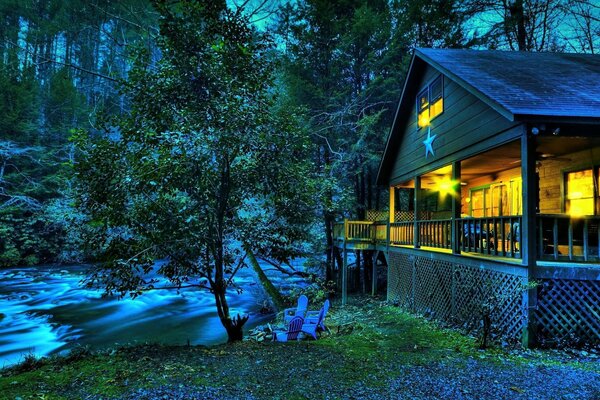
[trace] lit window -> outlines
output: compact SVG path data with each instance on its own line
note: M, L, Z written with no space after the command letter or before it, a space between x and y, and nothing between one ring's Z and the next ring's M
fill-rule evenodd
M578 171L567 173L566 178L566 213L573 216L594 215L594 191L593 172L591 168L586 170Z
M477 189L470 189L470 215L475 218L482 217L490 216L491 194L489 188L485 188Z
M418 127L420 128L428 125L430 117L429 116L429 92L427 88L421 92L418 97L417 103L418 121Z
M419 129L428 125L430 121L443 112L443 78L441 74L424 89L419 94L417 98L417 123Z
M434 118L438 115L442 113L443 109L443 81L441 75L433 81L430 86L430 104L431 102L430 110L430 119Z

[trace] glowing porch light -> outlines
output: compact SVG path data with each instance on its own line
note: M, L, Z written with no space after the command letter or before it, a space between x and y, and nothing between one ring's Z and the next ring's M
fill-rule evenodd
M460 183L457 181L452 180L447 176L439 178L434 178L435 189L439 192L440 198L444 198L448 195L455 197L457 196L457 191L456 189Z

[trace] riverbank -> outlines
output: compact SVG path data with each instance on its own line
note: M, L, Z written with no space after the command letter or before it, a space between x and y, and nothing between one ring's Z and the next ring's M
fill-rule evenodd
M426 320L409 315L394 307L363 297L351 299L351 304L342 310L335 302L328 320L332 333L323 335L320 340L289 343L261 343L249 341L232 345L177 347L145 345L112 350L94 354L74 353L70 358L57 358L27 365L21 365L21 369L4 370L0 382L0 399L109 399L299 399L303 398L326 399L415 399L600 399L600 357L595 351L522 351L495 349L478 351L476 340L436 326Z

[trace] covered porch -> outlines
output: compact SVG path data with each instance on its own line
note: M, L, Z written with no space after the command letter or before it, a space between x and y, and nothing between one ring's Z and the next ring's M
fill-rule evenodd
M517 140L480 154L417 176L409 181L398 183L390 188L390 212L376 214L380 219L365 221L340 220L334 227L334 239L338 247L381 250L397 247L404 247L471 257L485 257L527 265L525 242L529 242L530 260L556 262L567 267L569 263L600 263L600 196L598 186L600 158L600 138L550 136L534 138L528 145ZM531 234L525 236L525 224Z

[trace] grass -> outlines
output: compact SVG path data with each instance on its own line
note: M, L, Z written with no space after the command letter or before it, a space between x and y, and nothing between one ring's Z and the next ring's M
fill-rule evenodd
M399 377L403 367L410 368L425 367L445 363L458 369L464 368L474 360L487 366L502 368L517 368L524 366L568 367L577 370L600 373L600 362L596 359L576 358L576 353L545 351L511 351L502 349L478 350L476 340L453 331L441 328L429 321L406 313L393 306L381 306L378 302L361 298L354 301L360 305L350 305L343 309L335 306L328 322L332 332L317 341L305 341L294 343L259 343L250 341L231 345L179 347L150 345L123 348L93 354L85 349L79 349L67 357L37 360L28 356L21 365L3 371L0 380L0 399L51 399L108 398L121 396L139 389L148 389L168 385L215 389L225 397L237 398L241 393L263 398L304 398L308 390L318 398L322 398L324 393L333 398L343 398L349 389L355 390L358 383L374 393L385 392L388 382Z

